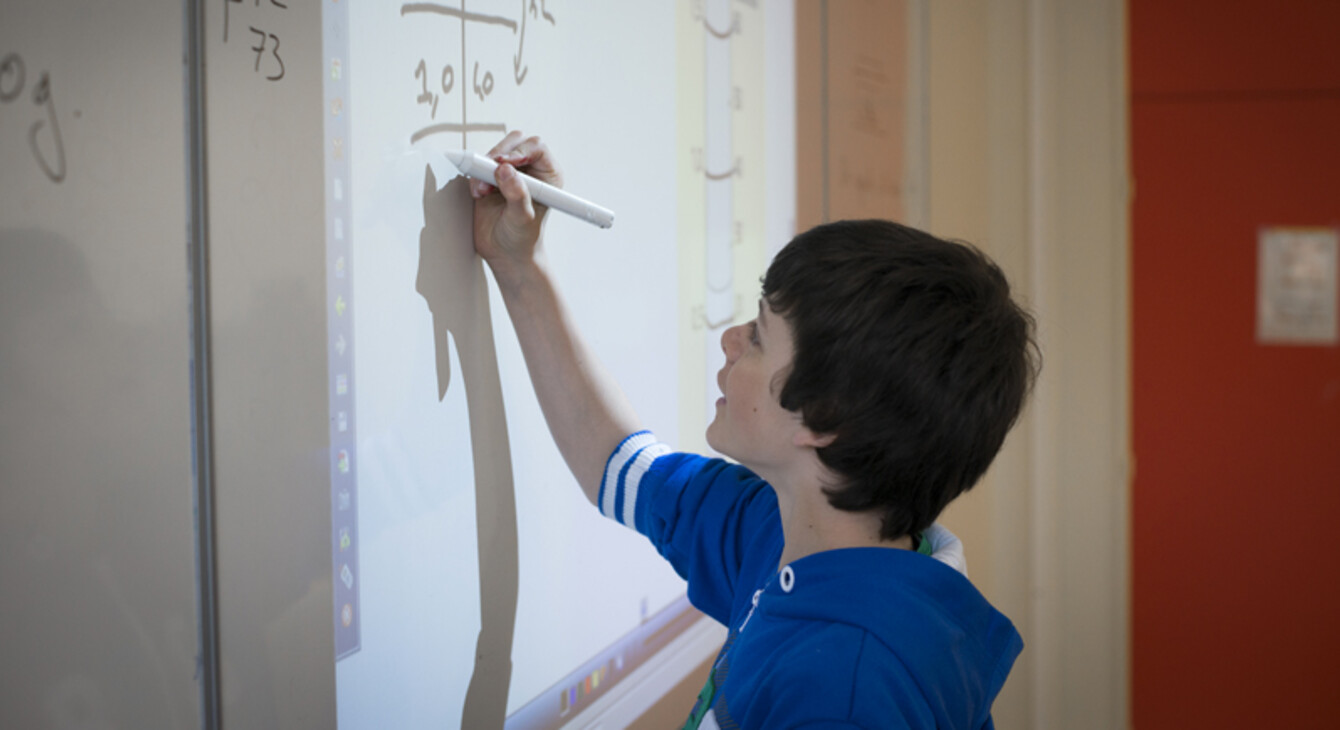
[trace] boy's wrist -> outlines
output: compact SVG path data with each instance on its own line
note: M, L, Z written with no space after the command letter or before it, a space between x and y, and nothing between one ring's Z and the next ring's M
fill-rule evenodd
M533 290L535 284L549 276L539 258L538 251L536 256L522 259L514 259L503 257L487 260L501 294L508 300L514 299L528 290Z

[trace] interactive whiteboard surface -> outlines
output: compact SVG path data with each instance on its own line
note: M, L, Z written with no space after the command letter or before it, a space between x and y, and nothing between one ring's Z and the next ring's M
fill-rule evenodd
M214 11L230 34L212 33L211 106L235 117L211 124L212 240L217 348L216 396L224 716L251 725L326 722L309 709L334 704L334 725L356 727L547 727L569 722L618 724L614 704L646 707L719 647L725 633L687 608L684 583L641 536L598 515L572 479L547 430L509 321L487 270L471 251L471 199L444 152L463 148L484 154L511 129L542 136L564 168L565 188L618 214L608 231L562 214L549 217L545 246L554 275L590 347L625 390L646 427L681 449L701 451L725 325L753 308L767 254L790 235L794 139L789 95L769 103L775 72L791 79L790 5L733 1L644 3L509 0L436 3L326 1L319 5L231 3ZM312 554L308 531L324 520L324 557Z
M568 189L617 212L617 224L608 232L557 214L547 223L546 250L576 321L651 428L668 440L700 448L704 418L681 424L685 403L705 403L718 331L756 294L763 248L762 108L751 119L746 103L763 103L763 9L740 3L679 4L474 2L332 5L326 12L328 249L332 395L334 574L338 702L341 725L367 726L392 719L441 725L491 716L503 705L511 726L542 727L585 708L656 649L648 640L680 633L693 621L682 582L642 537L599 516L576 487L546 430L505 311L471 245L471 199L443 152L462 148L484 153L513 128L542 135L563 165ZM683 248L697 248L699 264L686 263ZM736 288L735 262L749 273Z

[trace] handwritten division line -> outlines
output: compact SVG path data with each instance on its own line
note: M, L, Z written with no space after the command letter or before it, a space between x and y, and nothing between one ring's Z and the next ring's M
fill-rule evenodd
M402 5L401 16L413 13L430 13L459 18L464 21L503 26L511 29L515 33L517 29L517 22L509 18L469 12L460 9L449 7L434 3L409 3Z
M506 125L501 123L473 123L469 124L451 123L443 123L425 127L414 133L411 137L411 144L415 143L425 137L441 133L493 132L507 132Z

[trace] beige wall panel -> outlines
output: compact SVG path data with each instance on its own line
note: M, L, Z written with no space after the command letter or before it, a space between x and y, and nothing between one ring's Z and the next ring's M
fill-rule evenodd
M944 519L965 540L973 582L1020 627L1027 645L995 708L998 727L1125 727L1127 711L1127 456L1128 442L1126 128L1124 85L1124 4L1107 0L1063 3L1018 1L929 3L929 228L937 234L971 240L1001 263L1021 299L1036 312L1045 366L1032 402L983 484L952 507Z

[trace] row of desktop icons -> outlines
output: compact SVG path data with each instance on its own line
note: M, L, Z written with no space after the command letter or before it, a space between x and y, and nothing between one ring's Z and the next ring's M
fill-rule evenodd
M575 684L560 690L560 715L564 715L576 709L580 702L597 691L602 684L609 684L612 672L622 671L624 662L622 653L580 679Z
M353 592L354 572L345 556L353 547L350 527L340 526L338 530L337 560L340 564L338 579L347 592ZM338 373L335 379L335 395L342 407L344 403L343 398L349 395L350 385L348 373ZM337 511L346 513L352 509L352 495L348 486L341 485L336 495ZM340 606L338 622L345 630L354 624L354 603L351 599ZM348 449L339 449L336 455L336 468L339 475L348 475L352 468ZM345 220L338 215L331 220L331 234L335 242L343 242L345 238ZM348 267L345 253L338 251L334 264L334 273L337 280L346 280ZM332 138L331 157L336 162L344 160L345 146L343 136L336 136ZM344 184L341 176L331 177L331 196L336 203L344 201ZM341 407L337 412L334 425L337 433L346 433L350 425L347 410ZM343 318L348 308L348 303L343 293L339 293L332 305L343 330ZM342 363L349 345L344 334L341 330L336 335L333 346ZM341 118L345 106L341 95L330 100L330 113L333 118ZM342 81L342 61L338 58L331 58L330 75L332 81Z
M343 178L334 175L331 179L331 195L334 201L341 202L344 198L344 189ZM344 241L344 219L337 215L331 222L331 234L335 241ZM337 279L345 279L347 275L347 259L341 252L334 261L334 274ZM337 396L346 396L349 391L349 380L347 374L338 374L336 378L335 392ZM332 156L335 161L343 160L344 142L342 137L337 136L332 139ZM342 81L342 64L341 58L331 58L330 75L332 81ZM348 308L348 304L343 294L338 294L333 305L337 318L342 319ZM343 97L336 96L330 100L330 110L332 117L340 117L344 108ZM343 333L339 333L334 343L334 347L338 355L342 357L347 349L347 341ZM337 465L341 473L349 473L348 452L342 450L337 461ZM348 420L346 411L340 411L337 416L337 431L342 433L348 430Z
M344 595L353 593L355 578L347 556L353 549L353 538L350 526L340 526L337 530L337 550L336 559L339 563L338 579L344 590ZM348 487L342 487L336 494L336 507L339 512L348 512L352 507L352 496ZM342 605L339 618L340 625L347 630L353 623L353 601L349 600ZM337 454L337 468L341 474L347 474L350 470L349 454L347 450L341 449Z
M340 563L338 574L339 581L343 586L347 595L353 591L355 579L353 570L344 556L353 549L353 540L350 526L340 526L337 531L337 559ZM352 505L352 496L349 488L345 487L339 490L336 497L337 511L348 512ZM340 625L346 629L352 627L354 609L352 600L345 602L341 608L339 618ZM337 467L340 473L347 474L350 469L348 450L341 449L337 455Z
M352 469L350 453L347 449L338 449L336 456L336 469L339 474L348 475ZM352 549L352 539L349 526L340 526L338 530L338 552L341 556ZM341 562L338 578L347 591L353 591L354 573L348 562ZM352 627L354 616L353 601L346 601L340 608L339 623L345 629ZM336 496L337 511L346 512L351 509L352 498L349 488L340 488ZM335 380L335 395L341 398L348 395L350 390L348 373L338 373ZM349 428L348 411L339 409L335 418L336 433L346 433ZM347 279L347 261L343 254L336 257L334 272L337 279ZM348 303L342 294L338 294L333 306L337 319L342 320L348 309ZM341 331L336 336L333 346L338 356L343 358L348 348L347 339ZM338 241L345 239L343 218L335 217L332 223L333 237ZM343 181L337 177L332 180L333 196L337 201L343 199ZM337 143L337 151L343 146Z

